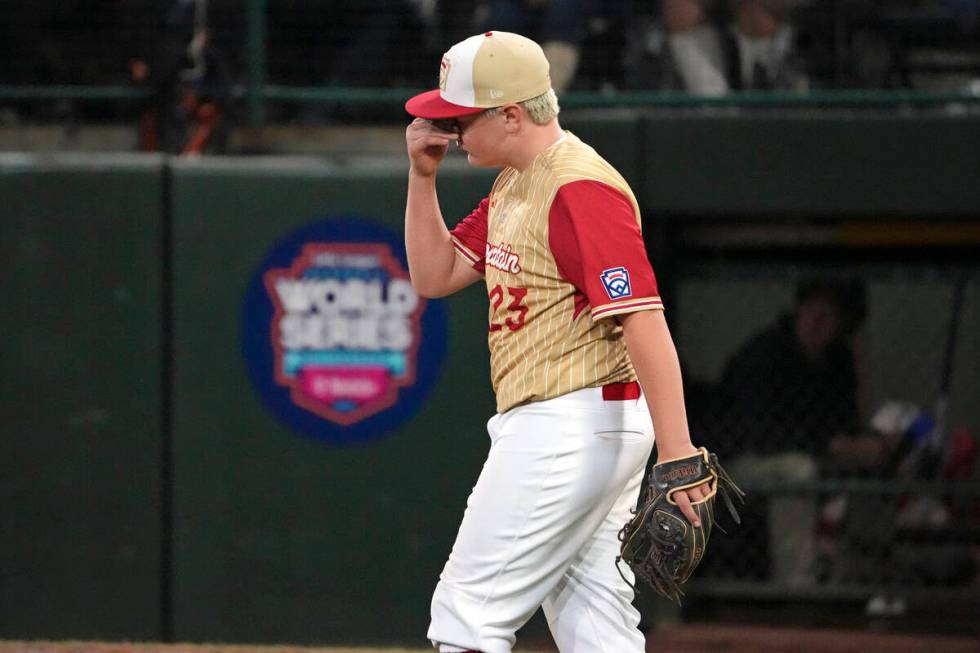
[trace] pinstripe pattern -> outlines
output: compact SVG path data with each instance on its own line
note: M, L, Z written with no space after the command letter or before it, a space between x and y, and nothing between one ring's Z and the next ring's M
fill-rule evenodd
M472 266L478 264L481 257L473 252L457 239L453 236L452 243L457 253L461 256Z
M574 135L567 133L565 138L538 156L529 168L520 173L512 168L503 169L491 190L488 220L486 283L491 296L489 345L491 356L491 373L499 413L523 403L556 397L578 389L636 380L622 337L622 328L613 320L597 319L635 311L663 308L659 298L635 298L598 307L575 316L576 288L561 276L548 242L549 210L559 188L564 184L585 179L600 181L621 191L630 199L639 222L639 209L629 186L617 171ZM519 272L498 255L490 256L491 248L518 256ZM458 253L472 263L476 254L454 240Z

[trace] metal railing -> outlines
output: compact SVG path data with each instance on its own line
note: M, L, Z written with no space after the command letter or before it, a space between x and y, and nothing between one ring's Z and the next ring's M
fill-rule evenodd
M654 108L808 108L883 109L899 107L925 107L958 104L980 105L980 94L954 91L941 92L879 90L824 90L806 93L762 92L738 92L716 97L706 97L667 91L568 92L560 98L564 109ZM258 70L250 73L249 84L235 85L232 96L245 102L249 125L258 126L265 122L267 104L271 102L312 105L357 106L399 105L423 89L393 88L284 86L264 83L264 73ZM85 102L108 102L145 99L151 95L148 89L132 86L20 86L0 85L0 101L51 100L65 100Z

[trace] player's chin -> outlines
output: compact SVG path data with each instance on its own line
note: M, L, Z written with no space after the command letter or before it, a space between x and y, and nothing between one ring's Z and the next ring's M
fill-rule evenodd
M489 168L494 167L499 167L499 165L493 161L472 152L467 151L467 157L469 165L476 167L485 167Z

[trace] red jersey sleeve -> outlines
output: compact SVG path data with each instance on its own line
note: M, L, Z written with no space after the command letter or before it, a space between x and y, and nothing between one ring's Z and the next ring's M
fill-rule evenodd
M627 196L612 186L593 180L582 180L562 185L552 203L549 214L549 243L560 273L579 290L576 316L586 300L594 320L637 311L663 308L654 273L647 256L638 220L633 205Z
M483 274L485 269L485 259L488 224L489 196L482 200L476 209L460 221L451 232L452 242L457 254L464 258L474 269Z

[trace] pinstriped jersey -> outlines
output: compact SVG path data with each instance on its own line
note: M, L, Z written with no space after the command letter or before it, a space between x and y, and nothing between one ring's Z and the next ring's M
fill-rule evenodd
M455 251L485 276L489 297L489 343L492 381L499 413L524 403L553 398L578 389L636 380L616 316L640 310L663 309L640 230L640 214L636 199L623 177L591 148L567 131L562 139L537 156L526 170L502 169L488 197L451 231Z

